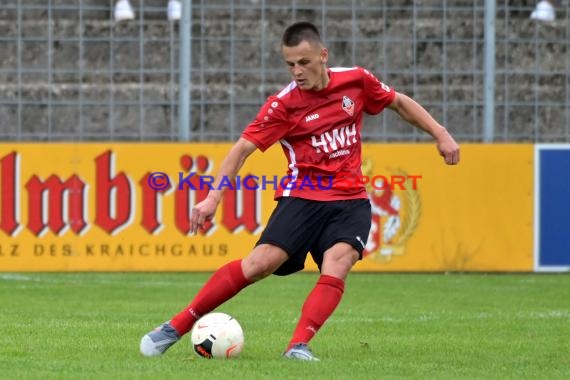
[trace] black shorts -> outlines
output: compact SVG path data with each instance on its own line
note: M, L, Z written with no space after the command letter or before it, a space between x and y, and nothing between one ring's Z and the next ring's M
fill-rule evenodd
M338 242L345 242L353 246L359 252L360 260L366 244L371 224L371 207L368 199L362 199L335 201L316 201L290 197L282 197L279 201L269 220L267 225L256 245L265 244L270 244L280 247L289 255L289 259L273 273L277 275L287 275L303 269L306 257L309 251L320 271L322 265L324 252Z

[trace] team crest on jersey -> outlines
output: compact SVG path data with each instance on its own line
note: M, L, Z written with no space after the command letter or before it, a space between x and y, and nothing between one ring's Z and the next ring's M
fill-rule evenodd
M385 262L390 262L394 256L405 255L407 242L413 235L419 223L422 210L421 200L418 188L414 191L411 180L405 182L405 190L393 189L388 186L382 190L377 190L367 183L367 191L371 204L372 212L370 232L363 256L376 261ZM371 160L365 159L362 164L362 174L373 178L374 174ZM408 176L405 171L399 169L390 174Z
M349 97L345 96L343 96L342 105L342 109L346 112L351 116L353 116L354 112L354 103Z

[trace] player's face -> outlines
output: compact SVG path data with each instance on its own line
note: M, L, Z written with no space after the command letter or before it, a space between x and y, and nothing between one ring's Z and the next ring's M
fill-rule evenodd
M296 46L291 47L287 46L282 46L282 53L285 61L293 78L301 90L320 90L326 87L328 83L328 75L326 71L326 64L328 57L328 50L318 44L303 41Z

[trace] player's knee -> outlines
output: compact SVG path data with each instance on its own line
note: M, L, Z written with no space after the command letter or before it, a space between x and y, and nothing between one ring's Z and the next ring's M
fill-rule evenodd
M259 257L252 257L248 259L244 259L243 265L244 275L252 281L257 281L262 279L270 275L275 270L269 261Z
M337 260L334 260L331 264L339 270L339 271L348 273L355 263L356 261L357 260L352 257L352 255L345 255L345 256L337 258Z
M285 252L276 247L265 245L261 245L256 247L252 253L243 260L243 268L245 277L253 281L258 281L270 275L288 258Z
M352 247L346 244L346 247L335 247L335 249L331 249L325 253L321 272L324 274L332 275L339 278L346 278L346 277L353 266L358 260L359 256L358 252Z

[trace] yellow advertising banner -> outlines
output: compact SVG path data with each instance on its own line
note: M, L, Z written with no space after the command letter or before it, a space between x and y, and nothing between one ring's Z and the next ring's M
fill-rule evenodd
M461 144L461 163L456 166L446 166L438 155L434 145L395 145L365 145L363 149L364 164L369 159L372 173L379 172L422 175L417 191L403 190L394 191L389 204L398 206L389 212L382 206L374 211L372 231L377 220L380 237L369 239L369 255L356 268L366 271L533 271L533 145L489 145ZM373 206L377 202L371 197ZM371 241L377 243L370 248Z
M240 173L244 187L226 191L215 218L205 230L195 235L189 235L190 207L207 195L207 187L231 145L226 144L54 144L0 144L0 271L210 271L228 261L245 256L255 244L274 207L273 184L286 174L286 161L279 147L274 147L265 153L257 152L248 160ZM364 259L355 268L361 271L532 271L532 251L533 145L462 145L462 163L456 167L445 166L432 144L370 144L363 146L363 171L372 181L368 188L373 210L372 225ZM266 181L263 186L253 186L253 179ZM316 270L315 265L307 259L307 270Z

